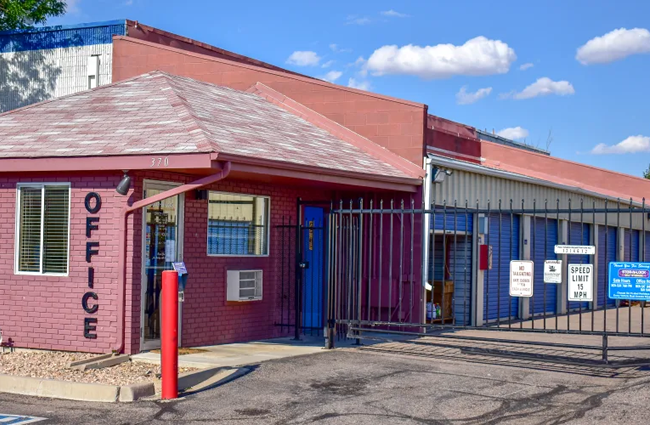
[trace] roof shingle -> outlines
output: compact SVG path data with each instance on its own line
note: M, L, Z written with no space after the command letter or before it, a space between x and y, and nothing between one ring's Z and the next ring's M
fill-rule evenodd
M129 80L37 104L0 115L0 158L33 158L198 153L220 153L366 174L410 178L406 173L378 158L256 95L156 71Z

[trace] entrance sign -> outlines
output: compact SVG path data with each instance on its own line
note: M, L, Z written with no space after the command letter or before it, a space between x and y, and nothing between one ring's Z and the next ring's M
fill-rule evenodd
M650 300L650 263L616 262L609 262L609 270L608 295L610 299L639 300Z
M544 263L544 282L547 283L559 284L562 280L562 260L546 260Z
M554 254L568 254L589 255L595 255L596 249L595 251L595 246L585 245L554 245Z
M509 295L515 297L533 297L533 292L534 265L533 261L525 260L514 260L510 262L510 282Z
M589 264L568 264L568 301L574 301L593 302L593 265Z

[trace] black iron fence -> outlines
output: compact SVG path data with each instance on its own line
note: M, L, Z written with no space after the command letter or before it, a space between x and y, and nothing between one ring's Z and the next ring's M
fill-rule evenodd
M586 203L582 200L561 202L513 201L479 204L437 201L431 209L415 208L415 203L360 201L335 204L323 229L327 232L327 343L330 347L342 336L359 339L372 334L423 336L434 335L495 341L492 336L468 336L466 331L514 332L557 335L556 340L542 345L600 350L602 363L612 365L607 352L650 350L650 346L629 344L611 346L608 337L648 337L650 328L645 319L645 299L650 297L650 265L645 264L650 253L650 237L645 233L649 210L644 203L602 201ZM576 343L560 334L602 337L598 346ZM628 267L621 276L610 276L610 266L615 270ZM542 344L530 340L521 344Z

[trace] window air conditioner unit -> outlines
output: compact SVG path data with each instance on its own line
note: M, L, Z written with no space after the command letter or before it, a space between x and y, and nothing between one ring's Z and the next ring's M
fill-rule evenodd
M237 302L262 300L262 296L263 274L262 270L227 270L227 300Z

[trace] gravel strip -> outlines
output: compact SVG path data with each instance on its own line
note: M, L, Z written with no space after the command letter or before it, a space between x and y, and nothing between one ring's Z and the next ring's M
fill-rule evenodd
M161 373L161 366L152 364L128 361L112 367L82 371L67 368L67 364L72 361L88 359L97 356L93 354L51 351L47 352L40 352L18 351L19 352L0 354L0 374L5 374L38 378L42 378L85 383L97 383L115 385L125 385L144 382L149 382L157 380L156 376ZM193 368L179 368L179 374L199 369Z

